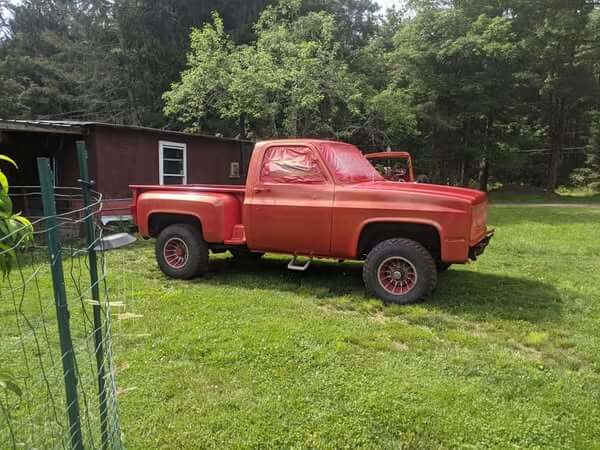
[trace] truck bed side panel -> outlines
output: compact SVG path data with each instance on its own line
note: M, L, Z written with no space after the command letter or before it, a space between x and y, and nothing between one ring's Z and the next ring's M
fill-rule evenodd
M152 214L177 214L195 217L201 222L204 239L210 243L220 243L231 238L234 225L239 224L241 220L241 209L240 196L234 194L217 192L186 192L182 190L163 190L159 189L154 191L150 190L137 195L136 202L136 219L140 233L146 237L150 236L149 224Z

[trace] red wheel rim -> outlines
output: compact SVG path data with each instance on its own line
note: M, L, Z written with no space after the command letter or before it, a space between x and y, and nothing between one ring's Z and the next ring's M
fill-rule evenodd
M163 250L163 255L166 262L170 267L176 269L180 269L185 266L188 260L189 251L187 246L183 240L177 237L173 237L168 240L165 244Z
M388 292L394 295L404 295L410 292L416 286L417 280L417 272L415 266L408 260L402 257L391 257L386 259L380 264L377 272L380 285Z

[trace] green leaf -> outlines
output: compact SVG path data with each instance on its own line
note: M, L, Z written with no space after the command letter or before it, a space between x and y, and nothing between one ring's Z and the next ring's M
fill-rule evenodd
M0 389L8 390L11 391L18 396L22 396L22 391L16 382L15 377L9 372L5 370L0 371Z
M32 225L30 221L19 213L18 213L14 215L13 214L12 219L19 222L23 225L27 227L32 229Z
M0 173L0 186L1 190L5 193L8 193L9 189L8 180L7 178L1 170Z
M7 156L2 154L0 154L0 160L6 161L10 163L16 168L18 168L18 166L14 160Z
M6 191L0 191L0 212L4 212L10 214L8 215L12 214L13 206L12 201L8 195Z

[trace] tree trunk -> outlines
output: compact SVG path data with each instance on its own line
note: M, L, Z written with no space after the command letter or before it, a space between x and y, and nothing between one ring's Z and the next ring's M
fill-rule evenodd
M552 113L551 128L550 132L551 136L551 158L548 171L547 188L550 192L556 189L558 182L558 174L564 140L566 116L565 111L565 106L566 102L564 97L553 99Z
M490 130L492 130L493 122L494 121L493 117L488 116L486 119L486 126L484 148L484 153L482 159L480 160L479 181L479 190L484 192L488 192L489 174L489 170L488 151L489 151L491 135Z
M239 138L242 139L246 139L247 136L246 131L246 113L241 113L239 119Z
M558 171L561 157L561 153L562 147L558 141L557 142L553 137L551 147L551 158L549 168L547 183L547 189L552 192L556 189L558 182Z
M486 192L488 191L489 171L489 167L487 157L484 156L480 162L479 179L479 190Z
M130 61L130 53L126 45L120 25L116 26L119 31L118 36L120 49L123 55L125 73L126 75L126 88L128 101L127 114L129 118L129 124L139 126L141 123L138 111L136 98L132 88L133 84L133 79Z
M460 186L465 186L465 154L468 152L469 148L470 141L469 141L471 129L471 119L466 119L463 123L463 150L460 162L460 167L459 182Z

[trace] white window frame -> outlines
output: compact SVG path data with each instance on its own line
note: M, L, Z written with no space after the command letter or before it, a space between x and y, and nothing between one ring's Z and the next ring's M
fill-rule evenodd
M187 184L187 144L161 140L159 143L159 181L160 185L164 185L164 176L178 177L182 176L178 174L164 174L164 159L163 155L164 151L164 147L167 147L179 149L183 151L183 184Z

